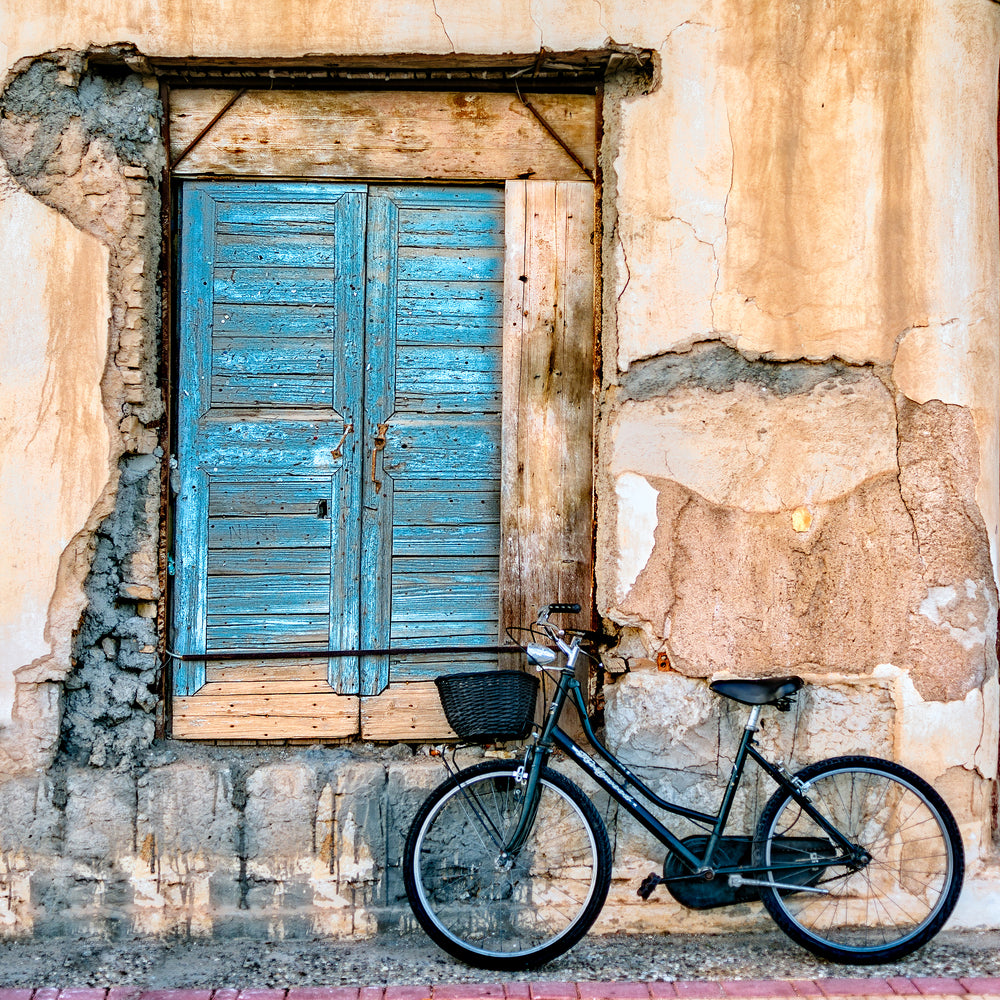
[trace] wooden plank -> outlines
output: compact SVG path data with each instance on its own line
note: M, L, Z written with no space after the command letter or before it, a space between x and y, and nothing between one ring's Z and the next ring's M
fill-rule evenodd
M594 293L594 190L590 184L516 181L507 184L503 410L504 422L501 510L503 546L501 557L503 626L530 624L539 606L554 601L579 603L585 611L572 622L586 626L592 604L592 465L595 310Z
M251 409L237 409L228 413L213 414L200 421L189 435L203 465L229 481L241 472L257 480L294 471L306 476L341 467L356 443L352 435L346 439L340 456L334 456L332 450L343 430L344 418L331 409L325 412L294 411L281 413L279 419ZM344 406L345 413L352 413L351 406Z
M399 219L399 247L439 247L446 238L452 247L494 247L502 249L504 244L503 217L492 213L470 214L465 206L459 209L443 206L430 209L422 205L419 209L401 209Z
M207 589L209 616L218 615L234 617L297 614L330 614L329 565L320 576L306 576L264 575L248 577L222 576L210 576Z
M225 336L213 336L213 375L231 377L243 374L260 374L273 379L296 379L317 375L324 375L332 379L335 362L334 345L331 337L286 337L235 335L231 331Z
M499 412L501 399L500 379L501 363L501 347L457 346L397 345L396 411L475 413Z
M500 542L500 521L493 522L472 523L464 525L460 531L447 524L437 524L417 526L394 525L392 535L393 556L456 556L460 555L481 556L497 553Z
M245 233L217 233L217 245L216 263L228 266L283 267L295 266L307 268L333 267L336 263L337 250L335 232L332 227L328 233L304 232L288 232L288 225L274 225L275 233L265 233L266 225L256 224Z
M245 93L179 165L177 175L208 175L298 177L499 180L528 176L549 179L582 180L586 176L515 95L494 93L375 92L256 90ZM596 162L596 101L594 95L532 95L531 103L592 172ZM172 157L178 156L231 97L234 91L186 89L172 91L170 131Z
M245 479L228 481L214 477L211 485L208 511L210 516L225 516L238 512L244 516L288 514L316 514L318 499L329 499L331 487L330 476L310 477L300 476L281 478L271 477L260 480Z
M228 681L208 682L207 687L210 696L237 697L241 698L262 695L274 696L285 694L319 694L332 693L327 678L323 677L314 679L291 678L286 680L262 679L248 679L236 681Z
M238 336L259 337L273 339L286 337L297 338L306 337L324 340L333 339L336 319L333 305L321 305L314 303L303 305L286 305L271 303L222 304L215 309L213 336Z
M410 480L398 485L395 497L395 525L400 528L408 526L459 525L499 521L499 491L495 482L479 480L464 483L465 489L442 488L442 484L435 480L416 481ZM475 485L483 485L485 489L475 490Z
M332 542L333 530L331 517L318 517L315 511L308 514L287 514L244 517L234 516L209 518L208 533L209 549L242 549L250 547L280 547L284 548L315 547L329 548ZM323 499L323 493L318 490L317 501Z
M481 346L500 347L502 342L502 317L497 309L497 316L469 317L427 317L421 322L417 322L397 316L397 344L402 345L445 345L454 342L457 332L461 330L467 346Z
M252 548L248 549L221 549L210 552L208 570L210 579L217 576L253 577L263 574L307 575L312 576L330 574L330 552L324 548Z
M498 415L449 414L446 419L422 420L412 413L402 413L393 418L391 434L383 457L382 468L396 477L456 480L464 478L483 479L492 475L498 476L500 469L500 423Z
M398 290L409 294L397 296L397 322L413 325L427 321L440 319L459 324L471 319L481 320L502 319L502 311L498 306L498 298L487 288L476 288L466 285L456 284L445 287L437 286L429 292L426 286L417 286L412 284Z
M334 268L308 267L294 267L278 268L247 266L230 267L215 268L213 288L216 303L224 304L263 303L281 305L329 305L334 299L336 274Z
M197 185L184 188L181 194L182 207L180 273L182 288L179 304L178 327L187 333L180 340L178 354L178 475L180 486L176 499L173 555L175 574L171 643L178 653L206 653L205 629L207 572L206 561L209 491L208 476L197 460L198 420L210 408L210 341L214 308L211 295L211 277L215 235L215 203L209 192ZM204 663L178 661L172 674L175 694L193 694L204 682Z
M464 653L459 655L453 654L417 654L391 658L391 672L393 683L388 690L392 690L395 685L427 680L426 678L460 670L464 672L494 670L498 669L498 654L492 653L477 654Z
M436 740L456 740L456 735L447 723L435 685L429 681L395 684L378 696L361 698L361 735L363 739L378 741L405 741L424 742Z
M172 734L175 738L194 739L246 738L263 740L297 738L339 738L356 734L359 729L359 700L353 696L341 696L334 693L298 693L230 695L213 690L214 685L206 685L196 697L175 697L173 703Z
M368 200L366 242L365 363L365 405L362 428L362 447L371 464L360 470L361 558L359 587L360 641L363 648L385 648L388 644L391 615L391 526L393 518L393 481L384 468L383 451L395 407L396 341L395 325L397 288L396 269L399 206L390 189L373 189ZM389 679L389 661L386 656L361 658L358 671L350 677L360 677L360 695L374 695L385 687ZM344 680L333 676L341 665L331 663L331 681L337 688Z
M206 625L206 640L208 649L214 652L234 650L240 651L258 648L267 649L330 648L330 617L328 613L310 615L304 614L266 615L255 614L244 618L230 615L208 615Z
M448 245L431 248L425 245L420 247L400 247L398 251L398 273L400 281L411 282L501 282L503 278L503 260L496 247L474 248Z
M310 659L251 659L240 661L214 661L206 664L206 682L217 684L258 683L273 683L283 686L287 691L295 690L288 685L299 682L319 685L313 689L323 691L330 690L327 677L328 667L326 658Z

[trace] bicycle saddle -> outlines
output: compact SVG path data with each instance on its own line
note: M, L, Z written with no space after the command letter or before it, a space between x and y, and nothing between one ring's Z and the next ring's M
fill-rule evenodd
M725 697L750 705L774 704L789 697L802 687L803 681L799 676L785 676L787 677L769 678L755 680L745 679L723 680L714 681L710 685L711 690Z

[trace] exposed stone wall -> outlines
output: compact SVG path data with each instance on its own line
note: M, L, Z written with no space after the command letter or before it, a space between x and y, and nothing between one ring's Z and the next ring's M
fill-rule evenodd
M134 581L136 556L155 552L158 544L160 464L156 454L130 455L121 458L115 511L102 522L96 534L93 562L85 586L88 603L74 641L74 668L66 678L63 721L63 749L71 758L88 760L93 766L116 766L131 761L154 742L157 711L162 712L162 685L158 662L156 621L158 606L156 584Z
M0 784L0 934L213 934L257 937L368 936L380 928L413 929L399 865L407 827L423 796L446 775L441 763L404 747L311 748L307 751L181 747L146 754L141 768L120 770L67 765Z

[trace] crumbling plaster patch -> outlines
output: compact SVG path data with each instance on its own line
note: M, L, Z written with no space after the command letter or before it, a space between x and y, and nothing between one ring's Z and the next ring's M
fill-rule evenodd
M619 562L616 595L620 601L626 596L651 555L655 542L657 492L643 477L626 471L616 477L615 488L617 503L617 549Z
M975 768L985 779L995 779L997 775L998 739L998 701L1000 693L996 676L989 678L982 687L970 690L962 701L926 701L921 697L908 672L890 664L876 666L872 676L886 679L891 683L896 709L895 741L900 759L930 780L936 779L953 767Z
M6 168L22 188L59 213L57 217L34 202L45 221L34 226L36 235L58 218L61 227L79 229L71 241L98 246L98 260L85 275L62 274L71 255L55 243L37 256L50 262L49 275L63 283L48 296L72 311L61 321L48 320L47 373L36 414L24 424L36 436L47 422L57 425L60 463L53 463L53 493L65 503L59 516L73 516L77 533L57 558L59 568L44 627L54 655L16 670L18 685L14 713L48 732L47 739L23 739L9 729L3 744L31 757L36 767L49 761L57 744L59 711L38 712L37 694L47 683L63 679L71 667L70 642L85 604L83 634L107 607L124 601L128 615L119 615L105 633L90 638L107 663L100 680L115 692L115 710L95 718L94 735L136 713L144 715L145 746L151 741L156 671L152 669L140 685L128 669L116 676L119 654L132 641L147 655L155 650L151 622L158 610L155 525L158 518L158 421L164 407L157 382L159 219L157 180L163 161L159 132L160 107L156 87L129 70L124 60L132 53L102 51L95 70L83 53L61 52L22 63L8 75L0 103L0 147ZM117 571L100 575L100 531L117 538ZM119 489L135 475L136 461L153 463L145 470L154 490ZM137 511L114 511L124 495L132 496ZM38 522L38 529L57 539L51 519ZM99 577L113 586L108 594L94 588ZM81 333L93 327L95 345L81 339ZM9 252L34 259L22 244ZM94 763L118 763L100 751ZM36 483L35 463L23 480ZM86 600L80 587L89 570ZM77 677L77 692L89 683ZM78 637L73 656L82 655ZM114 527L103 525L114 514Z
M649 554L635 580L617 575L634 560L620 558L602 523L618 524L622 513L605 498L599 511L598 554L608 552L598 572L599 599L610 618L640 629L641 660L663 652L683 674L705 677L722 670L757 676L781 669L868 675L878 663L894 663L911 670L914 684L926 700L957 701L995 675L996 592L974 491L978 476L978 441L969 411L932 402L922 407L890 394L876 370L853 366L749 362L727 347L711 344L634 366L617 390L603 445L612 482L624 475L639 476L657 493L656 526L629 544Z
M780 395L757 383L736 381L724 395L696 385L685 392L650 399L625 401L619 409L611 436L611 474L617 477L626 471L646 476L667 477L714 504L750 511L776 512L805 504L830 502L856 489L863 481L889 472L895 467L895 411L891 397L879 381L842 370L807 394ZM858 440L858 427L866 427L864 440Z

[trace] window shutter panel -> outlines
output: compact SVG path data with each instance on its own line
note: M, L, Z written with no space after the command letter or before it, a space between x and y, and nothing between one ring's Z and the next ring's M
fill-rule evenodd
M502 476L501 499L501 563L502 625L530 624L539 606L555 601L580 603L583 611L574 624L587 625L593 600L593 404L595 331L594 188L590 183L562 181L508 181L506 186Z

